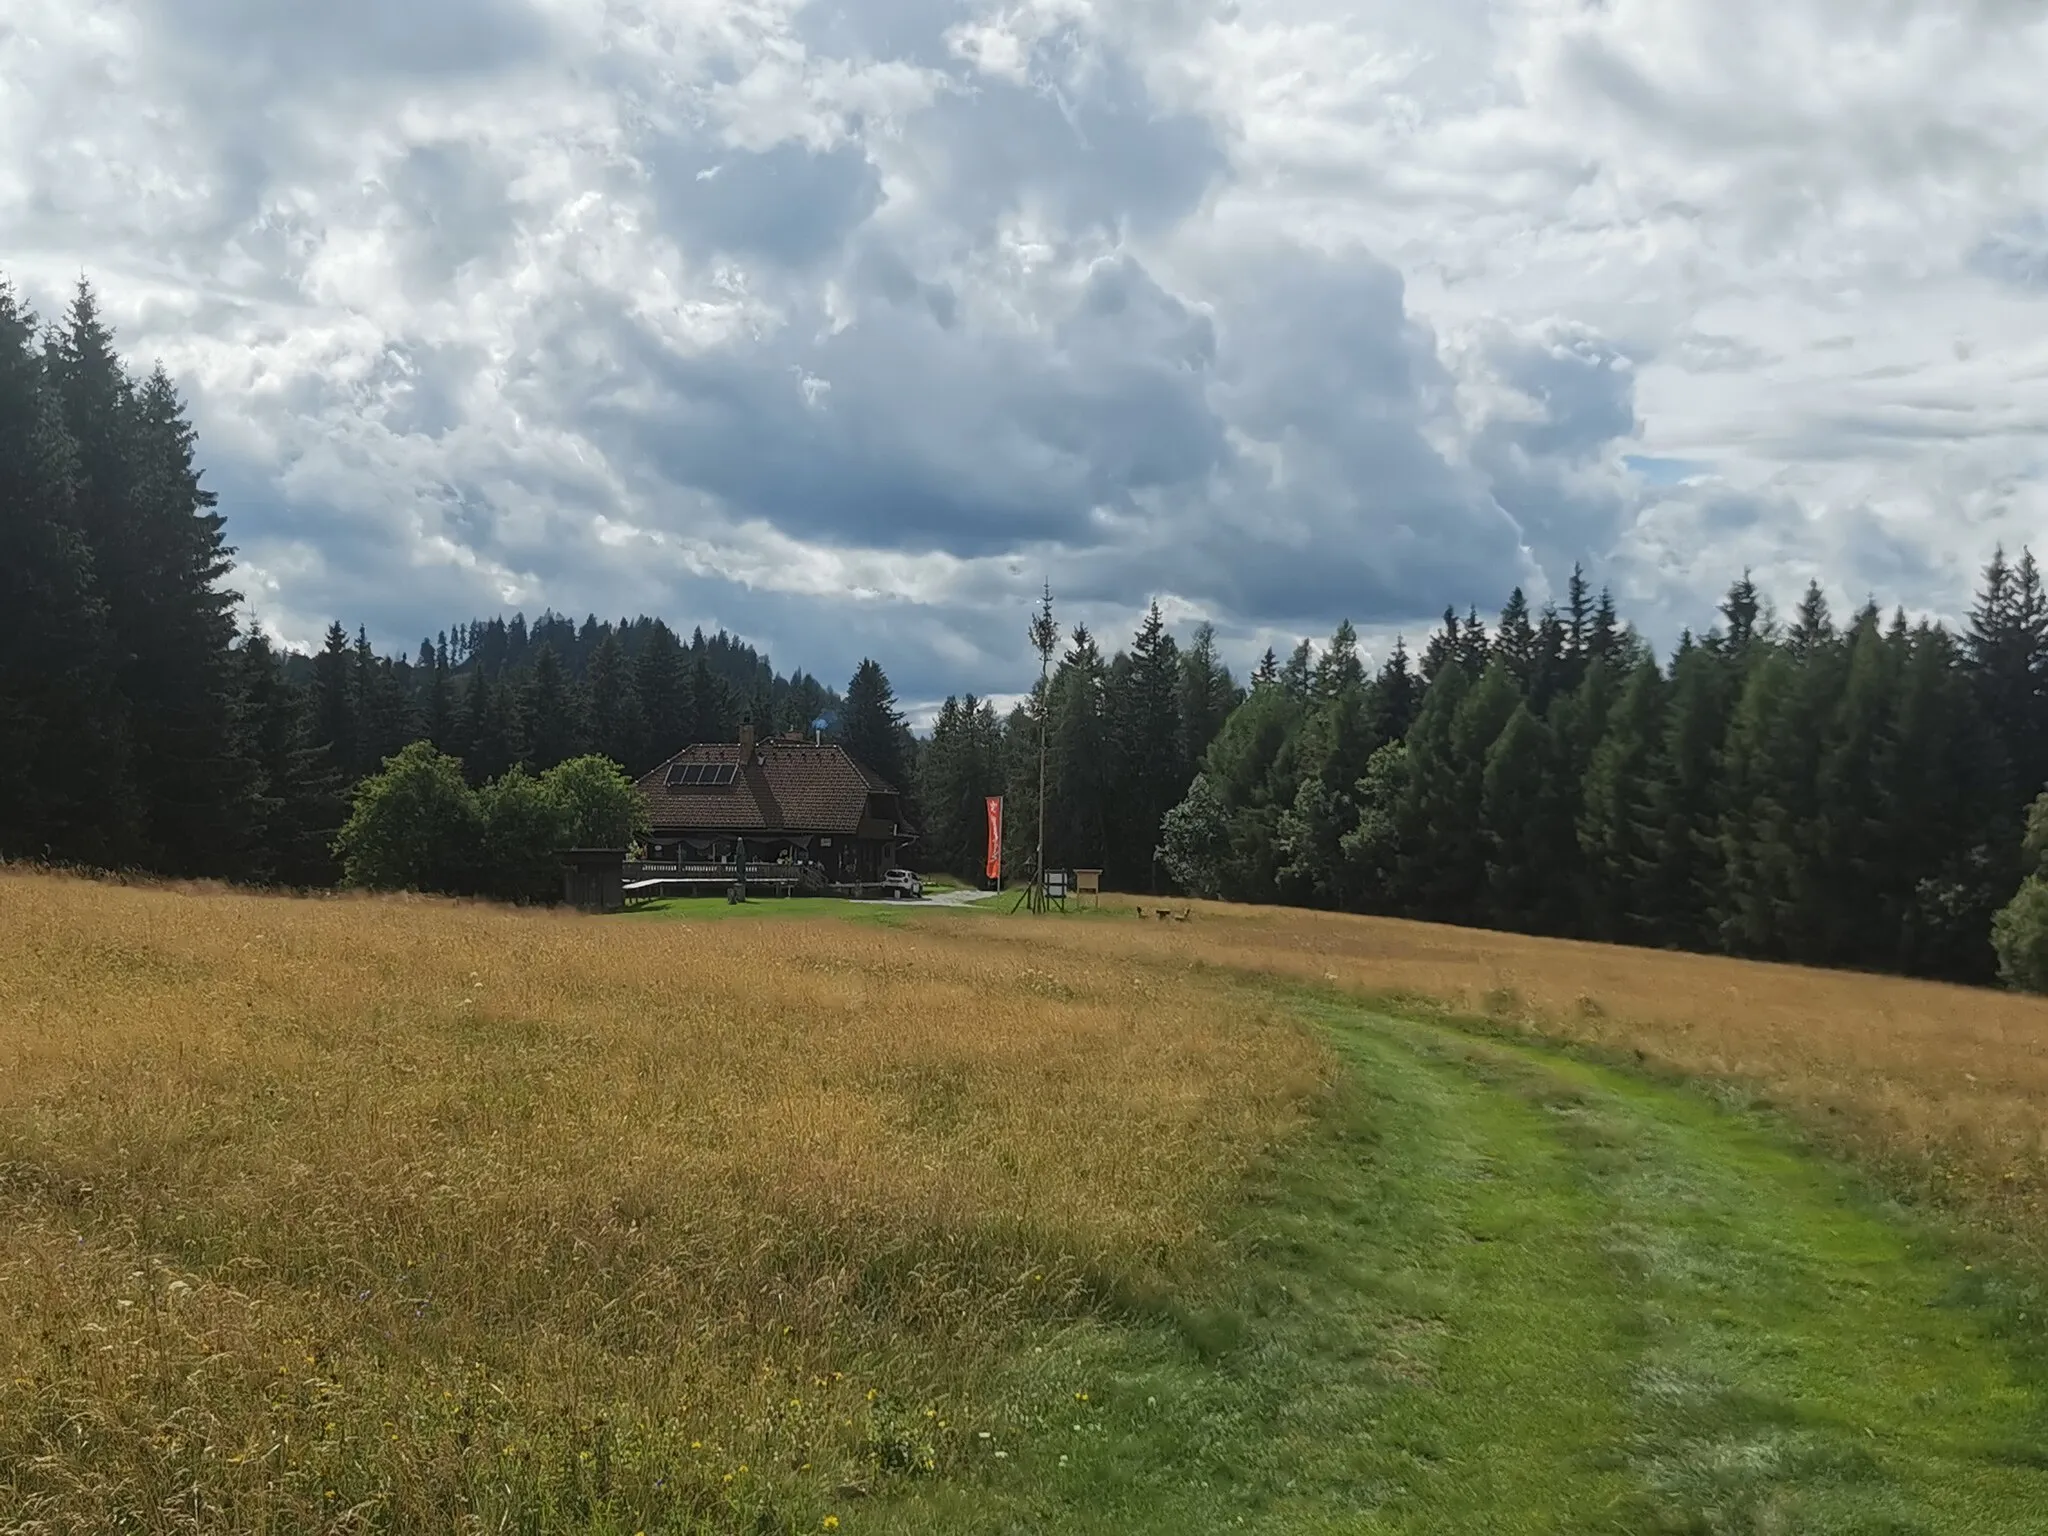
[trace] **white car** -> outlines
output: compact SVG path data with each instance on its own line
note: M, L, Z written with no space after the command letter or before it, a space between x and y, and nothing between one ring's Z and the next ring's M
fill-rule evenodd
M921 880L914 872L903 869L892 869L884 872L883 885L890 898L907 897L914 899L922 898L924 893Z

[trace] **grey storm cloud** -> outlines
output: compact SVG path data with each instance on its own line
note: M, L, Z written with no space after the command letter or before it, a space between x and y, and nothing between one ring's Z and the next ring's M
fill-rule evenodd
M1448 604L1491 608L1518 582L1540 601L1581 561L1662 634L1703 619L1729 575L1747 565L1787 597L1810 575L1951 613L1992 539L2023 543L2046 511L2032 441L2048 411L2048 372L2028 346L2047 287L2038 206L2018 196L2048 137L2036 85L2048 38L2022 9L1978 6L1937 35L1841 0L1683 0L1661 7L1157 4L1157 0L456 0L328 6L248 0L18 0L0 29L0 241L10 278L47 314L87 272L138 363L161 356L190 397L251 615L301 645L338 617L394 647L480 611L662 612L681 624L728 624L789 665L837 678L874 653L910 698L1018 688L1030 670L1019 618L1047 579L1071 614L1119 634L1154 596L1253 651L1272 635L1421 628Z

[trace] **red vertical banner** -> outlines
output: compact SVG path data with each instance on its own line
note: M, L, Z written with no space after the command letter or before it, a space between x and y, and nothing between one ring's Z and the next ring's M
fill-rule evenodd
M1001 875L1003 822L1003 798L998 795L986 798L986 807L988 830L986 866L987 879L999 880Z

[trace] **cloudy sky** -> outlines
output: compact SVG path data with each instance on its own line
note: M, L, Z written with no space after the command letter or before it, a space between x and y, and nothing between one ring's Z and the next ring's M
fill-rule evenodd
M309 643L337 615L396 648L465 614L546 606L725 626L831 679L873 652L908 700L1022 684L1028 601L1049 578L1065 615L1120 635L1151 596L1179 622L1212 618L1237 658L1352 616L1369 634L1420 633L1447 602L1496 608L1509 585L1554 594L1577 559L1666 641L1747 564L1785 601L1816 574L1838 598L1956 614L1992 544L2042 538L2048 323L2048 22L2036 0L1019 0L8 0L0 32L0 269L47 314L88 273L137 363L160 357L187 390L253 614L291 643Z

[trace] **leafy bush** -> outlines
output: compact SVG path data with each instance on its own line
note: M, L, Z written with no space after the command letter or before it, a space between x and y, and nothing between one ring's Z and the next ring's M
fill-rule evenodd
M1992 941L1998 957L2001 977L2011 986L2028 992L2048 993L2048 882L2039 876L2029 876L2016 895L1994 918Z
M561 799L552 793L545 780L530 776L518 765L480 790L477 797L483 815L485 851L483 893L516 902L546 902L561 886L558 851L570 843L570 812Z
M461 893L473 889L483 859L484 821L476 798L465 780L461 762L423 741L409 744L356 787L351 812L333 844L345 884L373 889Z
M646 831L646 811L637 791L616 764L596 755L566 761L536 779L517 766L476 792L467 787L460 761L421 741L404 748L357 788L351 814L334 844L346 883L361 888L486 895L519 902L551 901L560 889L559 850L571 846L626 848Z
M620 766L604 756L588 755L564 761L542 775L541 782L562 807L569 823L565 833L570 847L627 848L644 837L648 829L646 804Z
M1161 842L1156 855L1172 880L1195 896L1212 897L1220 894L1223 864L1228 855L1228 827L1224 802L1207 774L1196 775L1184 800L1166 813L1161 826Z

